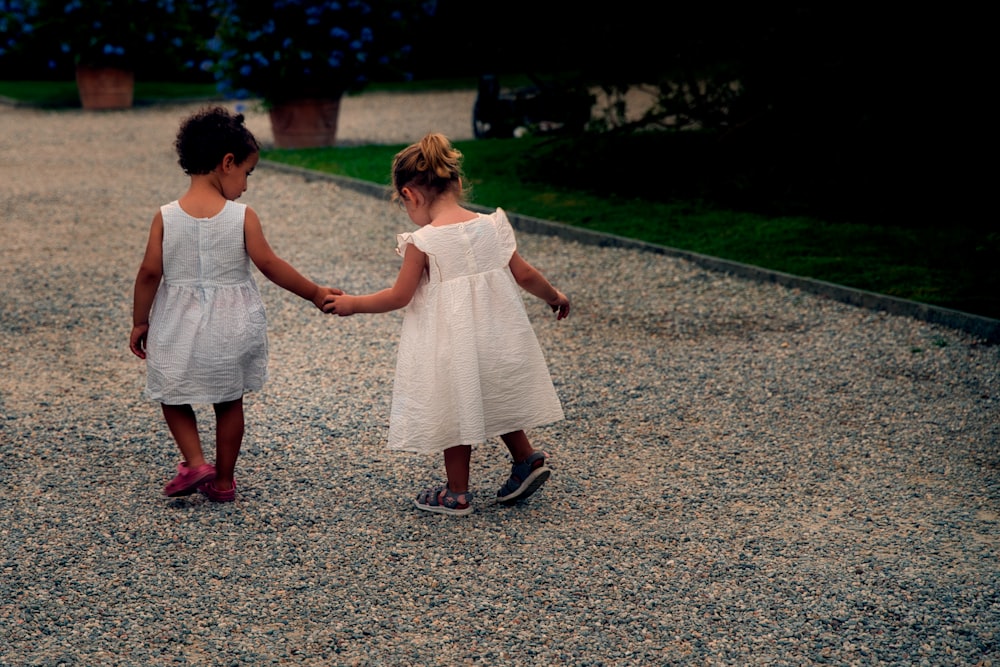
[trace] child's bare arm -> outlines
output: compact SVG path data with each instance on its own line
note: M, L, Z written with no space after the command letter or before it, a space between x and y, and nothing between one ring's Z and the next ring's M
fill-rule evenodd
M525 260L515 251L509 263L510 269L518 285L523 289L534 296L546 302L557 315L557 319L563 319L569 315L570 307L570 300L546 279L542 273Z
M268 280L306 300L312 301L317 308L323 308L324 298L331 294L341 294L340 290L320 286L304 276L274 252L265 238L259 218L253 210L247 207L244 225L245 241L248 254L255 265Z
M426 254L411 245L406 250L400 271L393 286L368 295L353 295L345 294L326 297L323 310L328 313L334 313L341 316L347 316L358 313L382 313L396 310L405 306L409 303L418 286L426 261Z
M146 250L135 280L133 307L133 326L130 336L130 349L137 357L146 358L146 343L149 314L163 273L162 256L163 222L161 213L157 212L152 220Z

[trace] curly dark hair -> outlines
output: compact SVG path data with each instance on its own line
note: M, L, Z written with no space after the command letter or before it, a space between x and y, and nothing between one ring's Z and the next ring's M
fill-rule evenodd
M227 153L232 153L237 164L244 162L250 155L259 152L260 147L255 137L246 126L243 114L234 113L220 106L214 106L201 109L185 119L181 124L174 143L179 158L178 163L187 175L209 174L222 160Z

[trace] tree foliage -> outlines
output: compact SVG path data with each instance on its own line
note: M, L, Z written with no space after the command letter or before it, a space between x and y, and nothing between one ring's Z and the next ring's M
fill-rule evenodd
M928 7L849 3L727 3L713 2L653 5L627 0L597 7L563 3L533 3L517 0L474 10L443 0L439 18L441 31L460 24L447 47L456 53L455 35L463 35L462 65L473 72L536 73L564 86L597 85L610 95L605 130L625 136L654 128L669 130L699 128L710 141L684 142L688 150L701 150L697 163L726 176L730 195L793 202L819 202L826 210L853 217L896 215L903 224L930 223L963 207L965 198L952 196L963 187L961 180L975 176L947 159L953 146L980 128L972 122L976 101L970 92L983 86L966 76L977 67L973 50L986 18ZM656 102L643 119L626 119L619 104L625 90L639 83L654 91Z

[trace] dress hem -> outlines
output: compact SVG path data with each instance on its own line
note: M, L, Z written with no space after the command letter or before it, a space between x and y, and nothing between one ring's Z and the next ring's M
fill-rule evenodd
M486 435L474 441L461 443L438 448L419 448L394 445L388 444L385 448L390 451L411 453L418 454L439 454L452 447L464 445L475 446L485 445L495 438L498 438L504 434L514 432L520 430L526 430L549 425L565 420L565 416L554 419L550 419L522 426L500 430L490 435Z
M148 392L143 395L147 400L167 405L211 404L216 404L229 402L237 400L249 393L260 390L258 389L246 389L241 393L236 393L235 395L220 398L203 396L191 398L178 399L174 400L169 397L156 397Z

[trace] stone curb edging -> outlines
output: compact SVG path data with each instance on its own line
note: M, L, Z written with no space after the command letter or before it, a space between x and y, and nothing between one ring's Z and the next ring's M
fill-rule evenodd
M527 216L507 211L508 217L516 229L530 233L552 235L590 245L628 248L683 258L707 269L758 281L775 283L871 310L907 317L964 331L990 344L1000 343L1000 320L844 286L819 280L802 277L701 254ZM370 196L388 198L388 187L349 177L330 174L268 160L261 160L260 165L280 171L300 175L307 180L330 180L348 188ZM476 205L467 206L482 213L493 209Z

